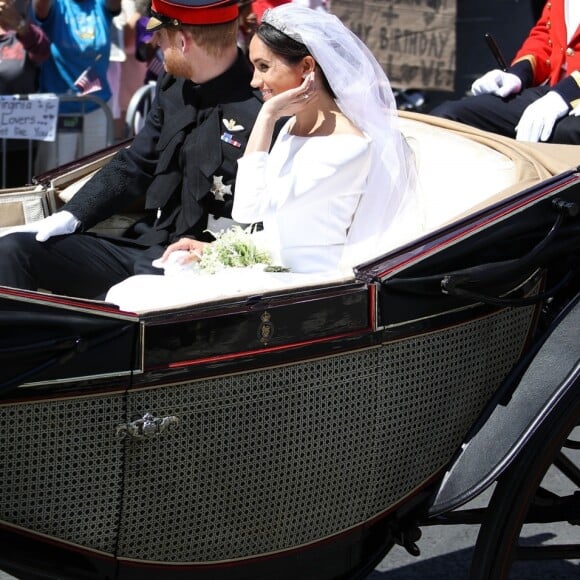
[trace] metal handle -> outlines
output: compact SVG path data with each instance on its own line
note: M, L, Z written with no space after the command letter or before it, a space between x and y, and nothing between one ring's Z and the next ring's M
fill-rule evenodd
M177 416L155 417L151 412L146 412L142 417L136 418L131 422L123 424L117 426L116 431L117 438L123 439L129 436L138 439L143 439L155 437L161 435L165 432L173 425L179 425L179 419Z

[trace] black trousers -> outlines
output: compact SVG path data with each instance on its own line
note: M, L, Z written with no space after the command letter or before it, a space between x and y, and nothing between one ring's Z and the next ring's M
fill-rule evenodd
M521 93L504 98L491 94L468 96L458 100L445 102L433 109L430 114L436 116L460 122L484 130L509 137L514 139L516 134L515 129L526 107L549 91L549 87L542 86L524 89ZM580 144L580 117L566 115L556 123L548 142L568 144Z
M37 242L33 233L12 233L0 238L0 285L30 290L45 289L60 294L101 300L111 286L134 274L163 274L163 270L152 267L151 261L161 256L165 249L161 246L141 247L81 233L50 238L44 242Z

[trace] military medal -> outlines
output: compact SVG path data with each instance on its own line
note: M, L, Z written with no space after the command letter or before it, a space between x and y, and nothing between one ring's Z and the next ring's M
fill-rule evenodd
M242 144L234 138L232 134L227 132L224 132L221 136L221 140L238 148L241 148Z

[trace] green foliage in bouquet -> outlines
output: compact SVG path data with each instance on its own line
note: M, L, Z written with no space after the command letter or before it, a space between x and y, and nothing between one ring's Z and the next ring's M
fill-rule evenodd
M266 267L272 266L272 257L270 253L256 243L256 237L252 235L249 228L245 229L239 226L233 226L232 228L216 233L210 232L215 237L215 241L205 247L198 265L200 269L208 273L214 273L224 268L233 267L247 267L262 264Z

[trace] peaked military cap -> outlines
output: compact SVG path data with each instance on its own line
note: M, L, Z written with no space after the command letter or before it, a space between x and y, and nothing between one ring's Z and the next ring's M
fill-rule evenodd
M151 16L146 27L148 31L154 31L166 26L219 24L235 20L239 17L238 0L152 0L151 7Z

